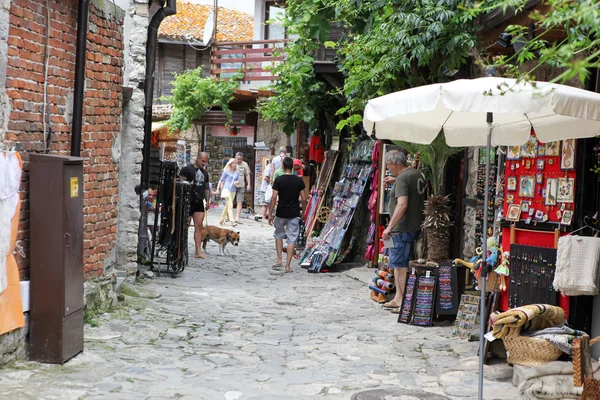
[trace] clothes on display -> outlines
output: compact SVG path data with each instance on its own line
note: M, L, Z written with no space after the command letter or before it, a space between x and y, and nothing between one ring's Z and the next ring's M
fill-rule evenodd
M556 271L554 275L553 284L554 288L561 291L564 295L571 296L578 296L585 295L594 296L599 293L600 283L600 273L597 271L600 263L600 238L567 235L560 238L558 244L558 248L556 258Z
M182 272L188 264L188 229L190 210L190 198L192 190L192 184L185 182L178 182L179 168L175 162L163 161L161 167L161 171L157 196L157 216L156 221L160 218L160 228L157 232L157 221L154 227L152 250L151 269L154 269L156 264L159 275L161 271L161 265L165 266L164 272L169 272L174 276ZM160 260L155 263L156 257Z
M0 275L2 275L2 285L0 292L0 335L12 331L25 325L21 301L19 272L13 251L16 245L20 212L20 197L18 192L21 180L22 162L19 154L13 151L0 151Z
M315 134L315 135L311 137L309 145L309 160L319 164L323 163L324 157L324 150L323 145L319 136Z

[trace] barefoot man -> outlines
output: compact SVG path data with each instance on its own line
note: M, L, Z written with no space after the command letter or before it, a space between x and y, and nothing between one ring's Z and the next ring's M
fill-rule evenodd
M203 223L205 216L205 209L204 200L206 200L206 204L210 206L209 176L205 169L208 162L208 153L202 152L196 158L194 165L190 164L183 168L179 174L182 179L193 183L190 202L190 215L194 222L195 232L194 231L195 253L195 258L207 258L201 251Z
M384 304L383 307L390 308L397 308L401 307L405 287L411 248L415 240L419 237L424 216L423 212L426 186L424 178L420 172L408 166L406 155L398 151L391 151L385 155L384 160L386 167L395 177L387 177L385 183L394 183L390 199L390 209L391 217L388 225L382 235L384 240L393 239L393 246L390 250L389 259L389 266L393 269L396 287L396 293L394 299Z
M274 225L275 229L276 246L277 254L277 263L272 266L277 269L282 267L282 262L283 240L287 240L287 258L285 266L285 273L291 272L291 261L294 254L294 247L300 231L300 221L302 214L300 207L300 202L302 202L302 210L306 210L306 195L304 191L305 187L304 181L293 173L293 160L289 157L284 157L282 162L284 173L275 180L272 187L273 193L269 209L269 224ZM276 206L276 212L273 216L273 211Z

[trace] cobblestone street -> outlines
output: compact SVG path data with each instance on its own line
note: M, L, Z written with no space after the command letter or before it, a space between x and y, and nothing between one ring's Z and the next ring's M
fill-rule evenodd
M404 389L418 393L406 398L442 398L434 394L456 399L475 398L477 393L477 343L453 338L450 326L423 328L396 323L397 317L370 300L366 282L372 278L372 270L361 266L324 274L308 274L294 262L291 274L275 273L270 266L275 261L272 229L250 220L243 220L240 247L227 246L228 256L219 256L216 243L208 243L208 260L192 259L189 267L176 280L166 274L125 289L125 303L111 313L100 316L85 327L85 351L63 366L18 362L0 371L0 399L228 399L349 399L357 393L374 389ZM519 396L510 382L512 369L502 365L486 368L485 399L513 399ZM208 220L213 224L218 219L213 210Z

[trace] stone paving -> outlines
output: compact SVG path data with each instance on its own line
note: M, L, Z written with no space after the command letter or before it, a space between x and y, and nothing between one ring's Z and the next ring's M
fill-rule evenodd
M228 256L218 256L217 244L208 243L209 260L193 260L181 276L175 279L166 274L125 289L125 302L113 312L98 317L85 327L85 351L63 366L18 362L0 371L0 399L227 399L316 399L385 398L379 395L370 397L358 393L374 389L407 390L407 399L434 398L472 399L477 395L477 342L470 343L451 336L451 326L422 328L396 323L397 318L369 299L367 285L373 270L357 266L330 273L309 274L295 263L290 274L277 273L270 269L275 257L271 228L246 219L239 229L242 239L239 247L227 246ZM505 365L486 367L485 399L515 399L519 395L510 382L513 370ZM218 221L212 210L210 221Z

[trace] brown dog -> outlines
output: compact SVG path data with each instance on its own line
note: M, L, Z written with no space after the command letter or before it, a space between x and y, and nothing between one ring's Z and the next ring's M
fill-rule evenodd
M206 246L208 241L211 240L217 242L219 245L219 255L225 255L225 247L228 242L235 246L239 246L240 236L239 232L231 231L233 230L224 229L214 226L207 226L203 228L202 246L204 251L206 251Z

